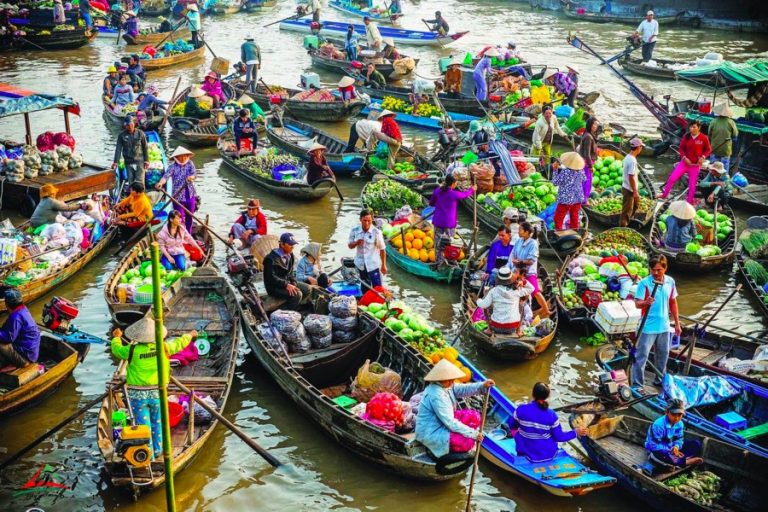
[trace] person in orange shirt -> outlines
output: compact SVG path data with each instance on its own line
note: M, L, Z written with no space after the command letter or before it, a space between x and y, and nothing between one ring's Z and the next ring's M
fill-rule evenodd
M124 226L130 229L137 229L142 227L153 218L153 214L151 202L145 192L145 188L143 184L139 182L135 182L130 185L130 191L129 195L117 204L115 208L116 215L115 223L120 226Z
M461 93L463 75L460 68L462 63L458 60L454 60L449 65L445 75L445 90L447 93L455 96Z

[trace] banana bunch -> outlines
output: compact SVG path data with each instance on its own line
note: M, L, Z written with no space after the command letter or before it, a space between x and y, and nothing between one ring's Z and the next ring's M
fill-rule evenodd
M385 96L381 103L382 109L389 110L395 112L401 112L405 113L412 110L412 106L407 102L403 100L388 96Z
M416 115L423 117L441 116L442 112L437 106L431 104L425 103L421 103L416 110Z

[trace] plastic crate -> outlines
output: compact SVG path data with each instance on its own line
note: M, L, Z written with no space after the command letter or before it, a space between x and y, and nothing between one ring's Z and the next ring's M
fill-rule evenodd
M715 423L731 431L739 431L747 428L747 419L735 412L731 411L726 413L720 414L715 417Z
M343 408L348 409L352 407L359 402L355 399L345 395L341 395L333 399L332 401Z
M362 290L361 285L357 284L351 284L343 282L333 282L329 288L332 292L341 295L358 297L362 295Z

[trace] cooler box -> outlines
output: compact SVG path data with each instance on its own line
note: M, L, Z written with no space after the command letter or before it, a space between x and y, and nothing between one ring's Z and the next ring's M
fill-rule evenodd
M710 114L711 112L712 105L711 101L703 100L697 100L695 106L696 110L697 110L701 113L706 114Z
M635 332L638 328L641 320L641 312L636 307L633 301L626 300L619 302L615 301L609 302L602 302L598 305L595 320L601 330L609 334L619 334Z
M448 67L453 60L453 58L449 56L447 57L443 57L438 60L438 67L441 74L443 74L447 71Z
M358 55L362 58L372 58L376 56L377 52L374 50L361 50Z
M731 431L739 431L747 428L747 420L736 412L729 412L727 413L720 414L715 417L715 423Z
M320 86L320 79L318 74L313 72L305 72L300 75L300 82L303 88L307 89L312 86L319 88Z
M304 35L303 45L304 49L308 49L312 48L317 49L319 48L319 40L318 36L314 35Z
M363 295L362 289L360 284L353 284L342 282L333 282L329 288L330 292L340 295L359 297Z

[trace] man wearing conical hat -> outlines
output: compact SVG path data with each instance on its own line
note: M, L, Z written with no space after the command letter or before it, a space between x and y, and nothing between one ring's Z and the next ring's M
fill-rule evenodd
M732 112L727 102L723 102L715 107L714 111L716 118L710 123L708 131L712 151L710 157L710 162L722 162L726 173L730 168L730 162L732 155L733 145L739 134L738 128L732 117Z

